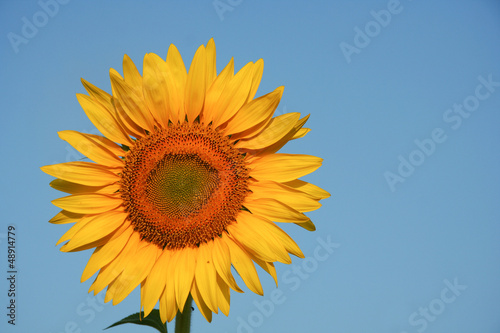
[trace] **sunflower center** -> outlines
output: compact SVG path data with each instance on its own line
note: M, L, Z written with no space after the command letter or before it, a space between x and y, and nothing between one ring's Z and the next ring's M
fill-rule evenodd
M198 155L169 154L164 157L150 173L147 182L146 195L149 201L155 205L162 213L175 217L185 217L198 212L209 199L219 183L218 171L209 164L201 159Z
M221 234L229 224L234 222L242 206L243 201L248 193L248 174L244 157L231 143L228 138L211 128L196 124L181 124L159 129L142 138L137 139L125 158L125 164L122 175L121 191L128 217L135 229L141 234L142 238L163 248L176 249L197 246Z

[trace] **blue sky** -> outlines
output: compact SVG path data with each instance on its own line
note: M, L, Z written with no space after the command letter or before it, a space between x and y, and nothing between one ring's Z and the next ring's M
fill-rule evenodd
M54 244L67 228L46 222L59 211L49 202L62 195L48 186L51 178L40 171L39 166L76 160L81 156L57 136L56 131L67 130L96 133L74 96L84 91L80 77L110 92L109 67L121 71L122 55L127 54L141 67L144 54L151 51L164 57L171 42L177 46L188 65L198 46L215 37L218 71L234 56L236 68L263 57L266 66L258 96L285 85L285 92L276 114L287 112L311 113L308 125L313 130L304 138L290 143L283 151L323 156L324 166L304 179L320 185L332 193L321 209L309 214L317 226L317 232L283 226L301 247L307 258L278 266L278 289L269 276L261 274L265 296L232 293L230 317L220 314L208 325L197 309L194 313L192 332L332 332L353 333L476 332L491 333L500 332L500 240L500 156L498 152L500 116L500 3L496 1L263 1L233 0L203 1L40 1L0 1L2 141L2 219L0 225L1 309L0 332L96 332L140 308L138 289L117 306L102 302L103 296L86 294L91 282L79 283L80 275L92 251L68 254L60 252ZM16 227L16 326L7 324L8 289L7 226ZM132 325L114 329L121 332L154 332L149 328Z

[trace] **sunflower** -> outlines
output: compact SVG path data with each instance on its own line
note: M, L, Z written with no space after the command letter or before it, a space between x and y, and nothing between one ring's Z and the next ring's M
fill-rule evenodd
M211 322L212 312L228 315L230 306L230 289L242 293L233 276L232 266L251 291L263 295L255 263L277 280L274 262L291 263L290 253L303 259L303 254L297 245L275 222L294 223L308 230L315 230L314 225L304 213L318 209L320 200L330 196L325 190L298 178L317 170L323 159L308 155L277 153L287 142L305 136L310 130L303 127L309 116L301 118L299 113L288 113L273 117L282 95L284 87L254 99L263 74L263 61L251 62L234 74L233 58L217 76L215 43L211 41L199 47L187 72L180 54L174 45L170 46L165 60L151 52L144 57L142 77L128 55L123 56L123 77L116 70L110 69L112 95L81 79L89 95L77 94L78 101L86 114L103 136L68 130L59 132L59 136L92 161L77 161L45 166L41 170L57 178L50 183L52 187L70 195L51 201L62 210L49 221L56 224L75 223L60 239L57 244L65 242L60 251L68 252L95 249L82 274L82 282L98 273L89 290L96 294L107 288L104 301L122 302L139 284L141 289L141 306L146 317L158 303L162 322L171 321L184 307L190 294L206 319Z

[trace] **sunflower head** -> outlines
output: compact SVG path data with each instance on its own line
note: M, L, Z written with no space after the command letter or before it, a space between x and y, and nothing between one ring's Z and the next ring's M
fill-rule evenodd
M75 223L57 243L66 242L60 249L66 252L96 248L82 274L82 282L97 273L90 290L95 294L107 287L105 300L117 304L140 284L141 288L141 306L147 316L158 302L162 321L171 321L183 308L189 294L209 322L213 312L229 313L230 289L242 292L233 276L232 266L249 289L258 294L263 294L255 263L277 280L274 262L291 263L289 254L304 257L298 246L276 223L294 223L308 230L315 230L314 225L304 213L320 208L320 200L330 196L326 191L299 178L316 170L323 160L315 156L277 153L288 141L304 137L310 130L303 127L308 117L300 118L300 113L289 113L273 117L283 92L283 86L265 95L254 98L263 72L263 61L250 62L235 74L233 60L217 75L215 44L211 41L199 47L187 71L177 48L171 44L165 60L154 54L145 55L142 76L127 55L123 61L123 76L112 69L110 73L112 90L111 95L82 79L88 95L78 94L77 98L86 114L103 136L63 130L59 136L92 161L69 162L41 167L43 171L55 177L50 186L70 195L54 200L53 204L62 209L50 222L57 224Z

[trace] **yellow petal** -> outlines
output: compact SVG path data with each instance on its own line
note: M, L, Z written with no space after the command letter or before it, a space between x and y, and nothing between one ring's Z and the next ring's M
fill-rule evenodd
M77 94L77 98L82 108L90 120L103 135L112 141L127 145L131 145L132 143L131 139L125 132L116 119L114 115L103 106L89 96L82 94Z
M202 116L205 123L207 124L213 121L219 111L217 108L217 104L220 97L224 89L228 83L233 78L234 74L234 61L232 57L230 61L226 66L216 78L210 87L207 87L207 93L206 93L204 109Z
M294 134L291 139L292 140L304 137L311 129L307 128L302 128Z
M112 110L112 102L111 104L112 97L111 95L87 81L82 78L81 81L84 87L92 98L98 102L108 110Z
M48 221L51 223L56 224L64 224L76 222L80 221L80 220L87 215L83 214L79 214L71 212L64 210L62 210L52 218Z
M246 102L250 102L254 97L257 91L260 84L263 73L264 66L264 62L263 59L259 59L255 64L254 66L254 70L250 91Z
M160 297L159 302L160 319L164 324L167 320L168 321L167 309L169 305L168 305L166 296L166 292L165 288L162 288L163 290Z
M270 114L272 115L278 105L282 95L284 87L279 87L274 91L258 98L244 105L228 123L223 132L227 135L242 132L266 120Z
M215 79L217 75L216 66L216 49L215 44L213 38L211 38L208 42L206 48L206 78L205 76L206 82L205 86L207 91Z
M111 211L94 216L88 223L77 232L65 246L65 250L68 251L98 240L107 236L121 226L124 222L128 215L128 213L117 211Z
M162 127L166 128L168 126L170 109L166 74L167 76L167 66L164 60L154 53L149 53L144 57L143 72L143 92L145 101L151 113Z
M136 91L121 78L117 76L114 72L110 72L110 77L114 96L115 94L117 106L140 127L150 132L154 130L154 119L149 110L144 103L142 96L139 96Z
M119 285L121 273L119 273L115 279L108 284L106 293L105 294L104 302L106 303L112 300L113 300L115 292Z
M184 95L187 77L187 74L185 66L181 56L177 48L172 44L169 48L166 60L168 75L167 85L168 89L172 122L177 123L177 121L184 121L185 114L184 111Z
M175 293L177 304L179 309L183 309L187 298L191 289L191 286L194 278L196 266L196 262L198 249L194 249L189 247L187 247L178 252L177 264L175 267Z
M98 248L108 243L110 240L115 238L122 234L130 225L130 223L126 222L120 226L115 230L105 236L79 246L74 247L68 243L64 244L60 249L60 251L65 252L75 252ZM84 225L87 226L96 216L100 215L86 215L85 220L87 222L89 222ZM83 228L83 226L77 230L71 237L72 240L76 234Z
M231 135L230 139L232 143L238 144L239 142L240 141L256 137L258 135L257 134L261 133L264 129L266 129L273 119L272 114L268 114L270 115L263 121L254 126L243 131L235 134ZM243 152L247 152L247 150L245 146L240 144L240 148L239 149ZM254 155L252 151L251 153L253 155Z
M111 95L81 78L82 83L87 91L93 99L105 108L108 112L114 116L116 120L120 127L124 130L126 134L136 136L137 138L137 126L130 121L129 117L125 114L121 108L116 108L115 102L115 98Z
M274 237L278 239L288 252L300 258L304 258L304 255L294 240L284 231L278 226L274 223L268 220L267 219L267 224L262 224L259 226L263 229L262 233L272 233Z
M101 186L90 186L78 184L70 182L60 179L55 179L48 184L53 188L60 191L71 194L95 193L108 194L112 194L118 192L120 189L120 185L117 183L109 185Z
M122 273L127 263L140 245L141 242L139 233L133 232L131 236L121 252L118 254L116 258L102 268L101 269L97 277L91 286L89 292L94 290L94 296L101 291L115 279L118 275Z
M254 65L251 61L241 69L226 85L214 107L217 111L213 120L213 127L216 128L224 123L232 117L243 105L246 101L251 85Z
M193 285L191 290L191 294L200 311L205 318L208 322L211 322L212 318L212 312L207 305L200 293L197 285L195 280L194 282L193 280Z
M163 292L162 290L159 301L159 306L160 318L163 323L165 323L167 320L167 305L166 300L164 296L165 292L165 290L166 289L162 288Z
M97 145L107 150L116 156L125 156L125 152L121 146L110 140L102 136L84 133L82 133L75 131L68 130L64 130L64 131L57 132L61 139L65 140L71 144L70 140L71 141L83 140L83 137L89 141L91 140ZM112 161L108 159L110 162Z
M252 255L252 260L256 262L260 267L273 277L273 278L275 282L276 286L278 286L278 282L277 275L274 264L271 262L264 261Z
M227 316L229 315L230 307L230 291L229 287L220 276L217 275L217 287L215 288L217 293L218 305L222 312Z
M126 134L135 136L134 126L131 127L128 117L123 113L121 109L116 109L115 104L114 97L106 92L95 86L83 79L81 79L82 83L89 94L93 99L105 108L108 112L114 116L116 120L120 127L124 130Z
M136 87L136 90L140 90L140 88L142 85L142 78L140 74L135 65L129 56L125 54L123 60L123 68L124 78L125 82L127 82L129 86Z
M255 215L245 211L241 211L238 215L237 222L236 224L232 224L227 227L227 230L232 239L243 245L252 251L256 256L262 260L271 262L278 261L283 263L290 264L291 260L283 245L270 233L262 233L262 230L259 228L262 223L268 223Z
M190 123L192 123L200 113L204 104L206 89L206 62L207 60L205 52L205 48L202 44L196 52L191 64L187 78L185 94L185 112Z
M97 214L106 212L111 210L119 206L123 202L121 198L111 196L107 195L97 194L77 194L65 197L59 198L52 201L54 205L62 209L70 211L75 213L86 214Z
M41 167L42 171L48 174L61 179L79 184L91 186L106 186L115 183L120 180L119 176L103 167L97 164L88 162L67 162L65 163L50 165Z
M177 264L178 254L179 251L175 251L172 255L169 263L168 270L164 272L164 277L165 289L160 299L160 309L163 302L166 309L166 317L169 322L177 315L178 310L175 293L175 268Z
M321 158L309 155L293 154L270 154L253 160L250 166L251 170L250 175L254 178L260 180L273 180L279 182L287 182L301 177L313 172L321 166L322 162Z
M245 200L244 205L247 208L254 214L264 217L272 221L281 222L286 222L299 223L308 221L310 219L308 217L294 209L289 206L282 203L281 202L271 198L260 198L262 199L250 200Z
M144 309L144 316L147 316L152 310L155 306L159 299L162 293L165 288L165 276L171 256L170 251L164 251L157 260L152 269L150 273L147 277L141 290L141 302Z
M160 253L161 253L161 249L154 244L148 244L140 248L137 251L129 260L119 278L119 282L114 293L113 301L113 305L120 303L127 296L145 279L150 272Z
M88 250L97 248L98 247L102 246L108 242L116 232L116 234L121 233L121 232L123 225L119 228L117 230L106 236L97 240L83 245L78 247L72 248L68 247L68 244L64 244L60 249L60 251L65 252L76 252Z
M256 150L257 149L262 149L274 144L280 140L292 130L300 117L300 113L287 113L271 119L267 126L257 135L249 138L242 137L235 145L235 147L240 148Z
M109 71L110 75L110 76L114 76L119 79L121 80L125 80L124 79L120 73L114 69L112 68L111 67ZM130 87L137 93L140 93L140 91L137 86L136 88L134 85L134 87ZM116 96L116 92L114 90L112 85L112 90L113 96Z
M129 226L122 226L124 229L124 231L120 233L116 233L107 243L100 247L96 248L94 252L90 258L82 274L81 283L85 281L93 275L100 269L116 258L117 255L121 252L125 245L128 241L133 232L133 228Z
M291 181L285 182L282 184L287 186L303 192L307 194L317 200L324 199L330 197L330 193L313 184L297 179Z
M146 135L146 130L138 125L135 121L130 118L130 117L123 108L119 101L116 97L112 97L113 106L115 110L116 115L122 127L129 136L136 138L142 137Z
M308 115L303 118L297 121L297 122L291 130L284 136L275 143L261 150L256 153L258 156L262 156L275 153L278 151L287 143L300 131L302 127L307 121L309 117L309 115Z
M196 266L195 279L201 295L207 305L213 312L218 313L217 298L215 291L216 283L216 271L213 262L212 256L213 242L208 242L200 245L199 250Z
M120 303L116 301L117 297L117 296L126 285L128 285L128 280L125 275L124 277L123 271L119 274L118 274L116 278L108 284L107 290L105 295L104 302L108 302L112 300L112 304L115 305ZM132 252L131 257L134 255Z
M309 231L315 231L316 229L316 228L312 221L308 220L310 221L308 221L301 223L296 223L296 224L305 229Z
M95 217L95 215L87 216L87 215L82 218L74 225L63 234L57 242L56 245L58 245L61 243L70 239L80 230L87 224Z
M212 256L215 267L219 276L234 290L238 292L243 292L237 284L231 272L231 259L229 249L224 241L219 237L215 237Z
M230 237L225 237L226 244L227 244L230 251L231 259L232 264L239 274L249 289L255 293L263 296L263 291L257 272L253 263L249 256L249 254L236 243L229 238Z
M252 192L249 196L249 199L269 198L273 198L295 209L300 212L307 212L315 210L322 206L321 204L310 196L303 192L273 181L259 181L257 182L250 183L249 188Z
M115 167L122 167L124 162L117 156L124 156L125 152L115 143L110 140L100 136L81 133L76 131L66 130L58 132L59 137L63 140L66 141L78 151L95 162L106 166Z

